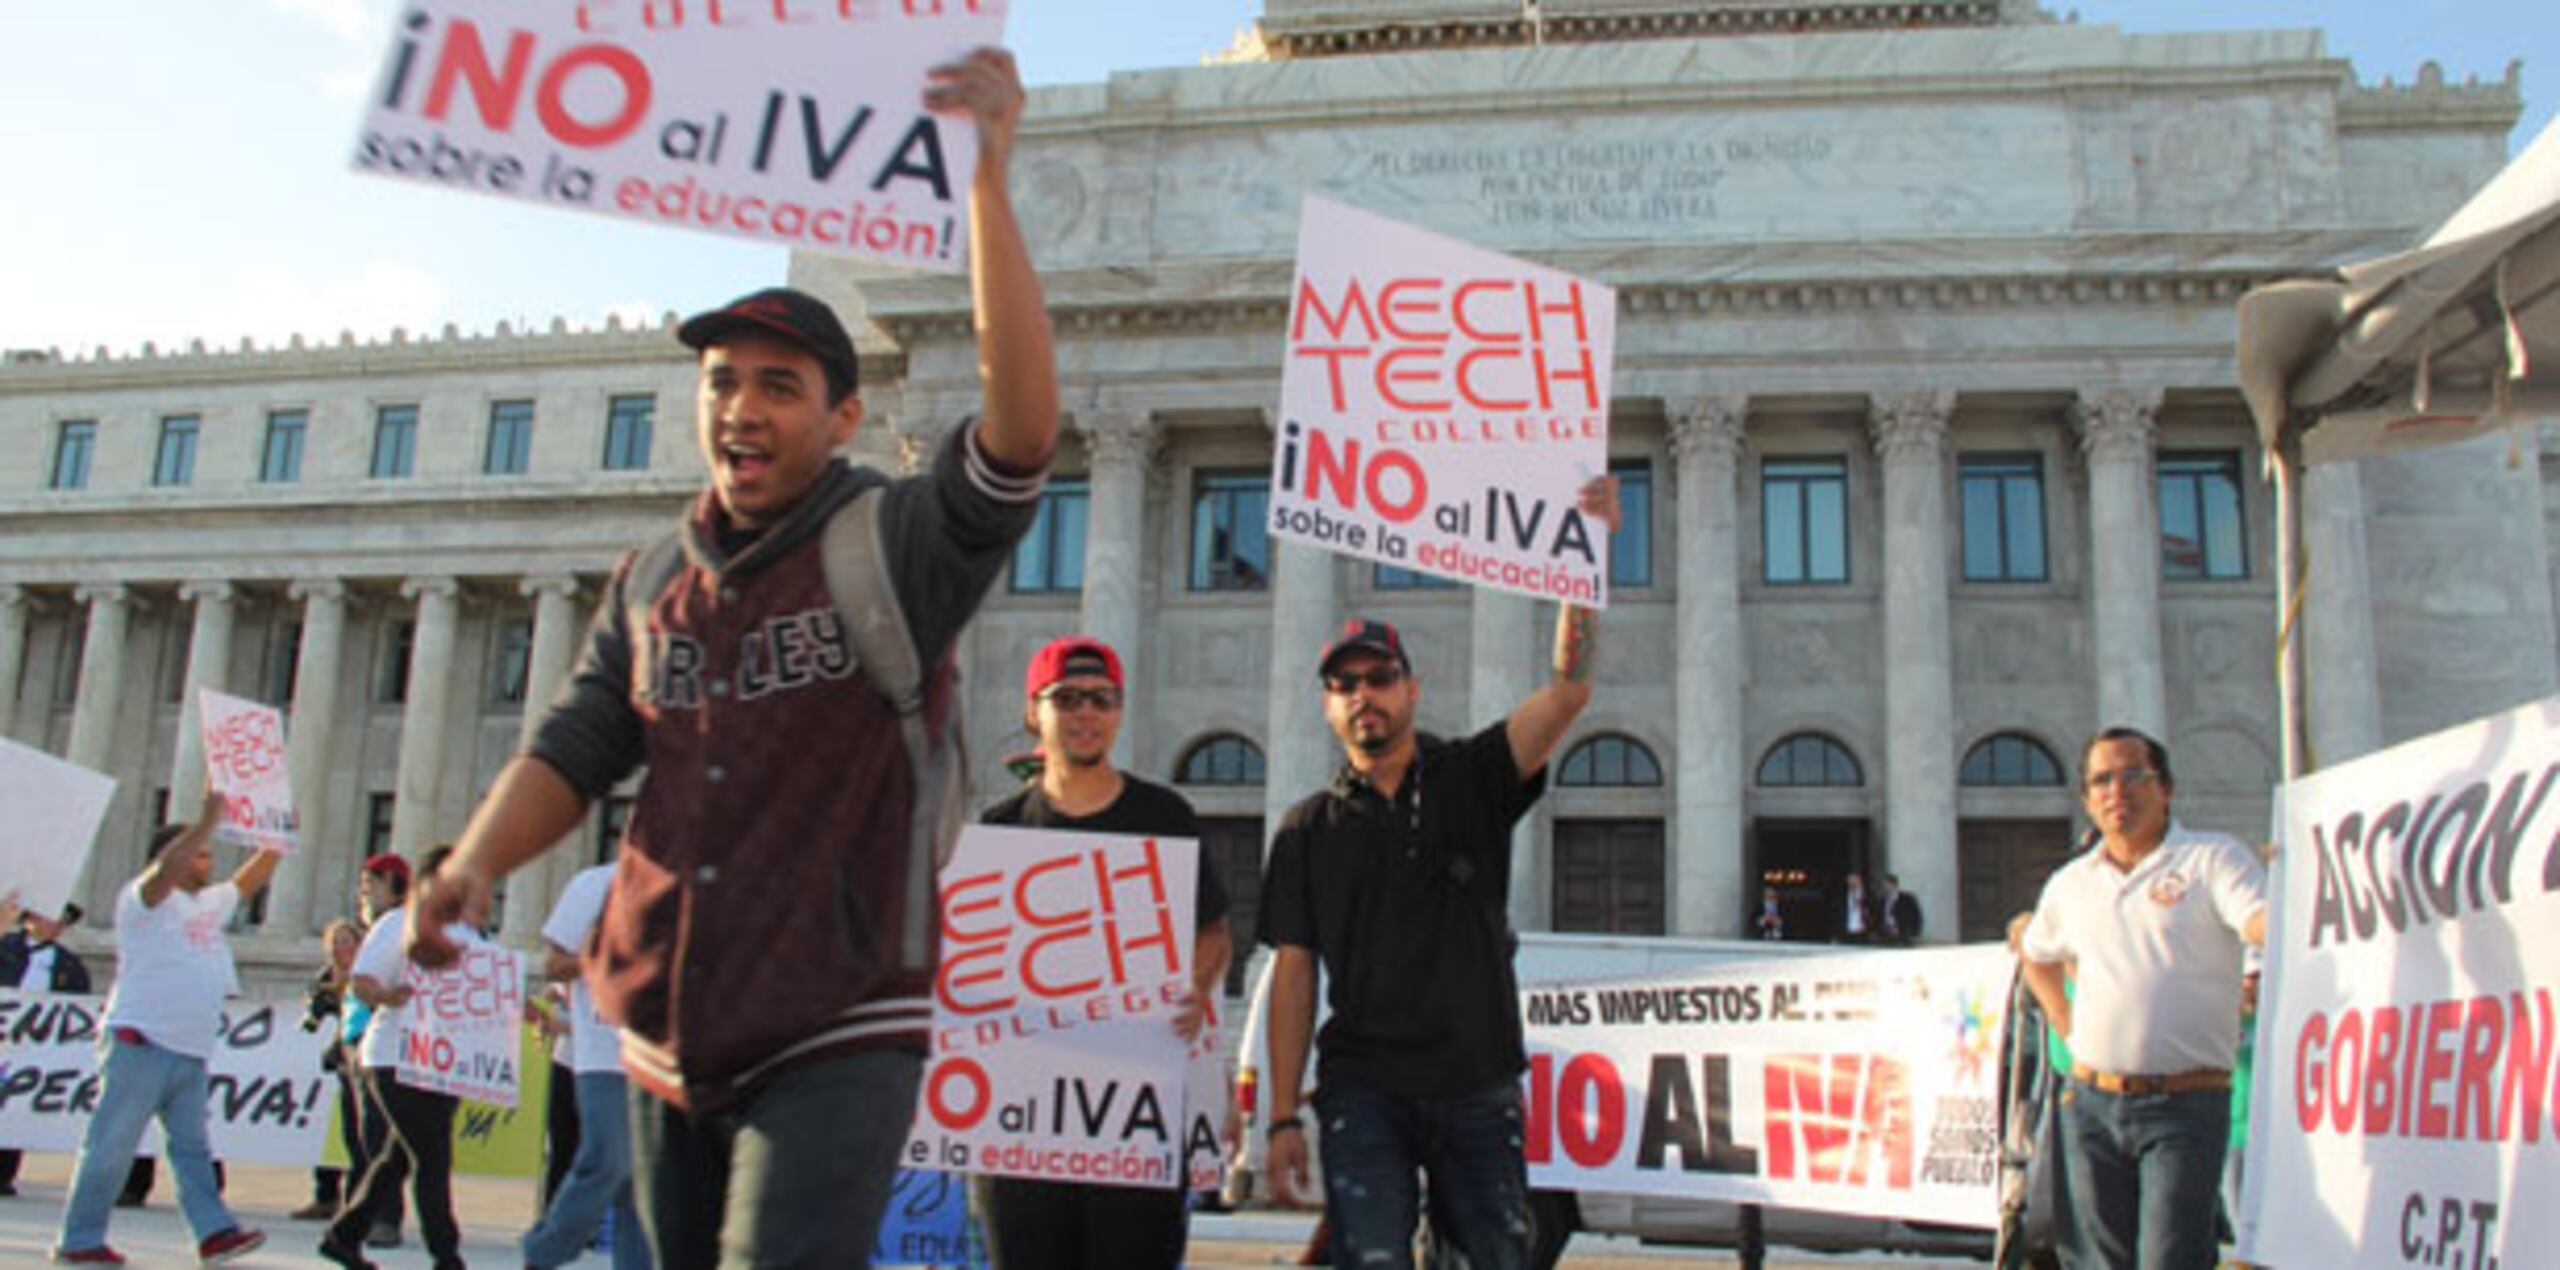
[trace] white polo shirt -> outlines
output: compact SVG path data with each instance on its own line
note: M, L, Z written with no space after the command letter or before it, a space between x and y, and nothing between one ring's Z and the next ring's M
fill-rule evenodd
M404 943L407 910L404 904L381 916L367 933L351 969L351 974L370 978L387 990L404 982L409 964ZM405 1007L375 1007L358 1049L358 1064L365 1068L398 1068L407 1033ZM447 925L445 934L459 947L467 948L484 942L472 928L460 922Z
M2045 886L2021 945L2026 958L2039 962L2076 961L2071 1049L2077 1062L2115 1074L2166 1075L2198 1069L2232 1069L2237 1054L2243 949L2240 931L2265 904L2266 874L2255 852L2228 835L2190 831L2173 823L2161 844L2127 873L2109 860L2102 845L2083 852L2054 873Z

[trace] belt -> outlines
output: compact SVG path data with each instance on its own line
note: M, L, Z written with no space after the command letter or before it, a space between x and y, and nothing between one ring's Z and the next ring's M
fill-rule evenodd
M2107 1094L2125 1096L2143 1096L2200 1092L2228 1092L2232 1086L2231 1072L2220 1069L2200 1069L2163 1075L2119 1074L2106 1072L2075 1063L2070 1074L2073 1079Z

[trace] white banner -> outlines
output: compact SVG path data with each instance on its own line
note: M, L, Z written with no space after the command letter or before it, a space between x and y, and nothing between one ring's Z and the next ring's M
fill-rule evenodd
M942 949L932 1056L904 1161L917 1168L1165 1189L1183 1185L1187 1052L1171 1023L1190 987L1197 852L1196 841L971 825L940 875Z
M500 197L942 272L965 268L965 209L978 149L973 126L964 117L929 115L921 104L928 70L975 47L1002 42L1004 0L688 3L632 0L409 0L372 93L354 158L356 170Z
M1605 474L1616 302L1614 289L1312 196L1303 205L1270 500L1270 535L1397 567L1545 599L1603 608L1607 599L1609 548L1606 527L1576 510L1579 487Z
M207 775L216 794L224 800L224 817L215 834L220 841L290 855L298 847L299 827L287 767L284 722L281 710L207 689L200 689L200 722Z
M335 1079L319 1066L329 1031L301 1031L299 1002L234 1002L226 1009L209 1063L207 1110L214 1155L230 1162L309 1167L319 1161L336 1106ZM69 1153L77 1151L100 1092L100 1038L106 998L0 989L0 1147ZM146 1132L140 1153L159 1156L164 1147L156 1121Z
M8 827L0 837L0 896L14 897L26 910L59 915L72 896L114 793L115 780L13 741L0 738L0 823Z
M2283 1266L2457 1266L2467 1270L2546 1264L2560 1241L2560 1209L2523 1200L2560 1193L2560 1043L2555 1037L2555 972L2560 960L2560 697L2550 699L2327 769L2285 787L2277 904L2264 974L2243 1208L2248 1260Z
M415 993L403 1010L407 1031L398 1056L398 1079L404 1084L505 1108L515 1107L520 1084L520 1034L525 1002L522 960L515 951L484 943L468 943L454 966L432 972L404 960L404 979Z
M2005 947L1987 945L1734 963L1609 984L1525 986L1522 995L1529 1055L1527 1153L1534 1187L1689 1197L1984 1227L1996 1226L1999 1049L2014 961Z

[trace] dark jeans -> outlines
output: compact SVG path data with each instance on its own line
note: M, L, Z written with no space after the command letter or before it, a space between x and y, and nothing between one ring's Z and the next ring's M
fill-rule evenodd
M580 1114L575 1075L567 1065L556 1062L549 1063L545 1134L545 1172L541 1211L547 1212L569 1172L580 1146ZM627 1116L617 1107L616 1116Z
M1510 1083L1465 1096L1425 1099L1397 1098L1350 1080L1328 1079L1317 1092L1327 1219L1333 1231L1332 1264L1343 1267L1412 1267L1411 1251L1422 1196L1416 1173L1427 1175L1433 1228L1463 1252L1470 1270L1523 1270L1529 1260L1530 1234L1519 1088Z
M635 1180L642 1216L658 1266L696 1268L866 1267L913 1115L923 1059L915 1053L882 1051L817 1060L777 1076L739 1104L717 1113L689 1114L635 1088L630 1099Z
M329 1226L325 1238L331 1246L356 1249L377 1221L394 1212L402 1181L409 1181L422 1237L437 1266L460 1265L459 1236L451 1204L453 1124L458 1106L456 1097L400 1085L392 1069L367 1070L368 1098L388 1114L391 1137L383 1149L373 1155L353 1195Z
M2227 1090L2133 1096L2108 1094L2073 1079L2061 1091L2062 1134L2072 1215L2063 1249L2065 1266L2084 1270L2210 1270L2218 1263L2217 1195L2229 1134L2231 1096Z
M1186 1197L1181 1190L1086 1185L1013 1178L988 1178L982 1184L993 1270L1082 1270L1089 1267L1110 1267L1114 1270L1180 1270L1187 1237Z

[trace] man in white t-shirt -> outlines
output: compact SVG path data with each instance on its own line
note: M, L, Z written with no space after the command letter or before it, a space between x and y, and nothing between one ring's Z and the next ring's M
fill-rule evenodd
M622 1071L620 1031L598 1014L582 973L582 959L604 909L616 866L601 863L577 874L565 888L543 928L546 979L570 984L570 1061L575 1081L579 1133L577 1149L559 1192L521 1243L526 1265L540 1270L575 1262L609 1210L613 1216L612 1254L615 1270L649 1270L653 1261L640 1229L633 1188L626 1081Z
M223 999L237 988L235 969L224 929L235 912L269 882L279 856L255 851L228 882L215 883L210 841L223 813L220 799L208 795L203 813L193 825L165 825L154 836L146 869L119 892L116 908L117 973L103 1026L102 1091L85 1132L53 1259L56 1263L121 1265L125 1259L105 1243L111 1208L130 1170L140 1137L153 1117L161 1123L184 1214L207 1264L237 1259L264 1244L264 1232L240 1226L218 1192L209 1146L208 1061L219 1031Z
M2049 878L2022 940L2025 979L2051 1022L2068 1040L2075 1063L2061 1098L2063 1146L2072 1219L2066 1267L2209 1268L2217 1262L2216 1195L2229 1135L2232 1071L2239 1039L2243 946L2263 943L2266 878L2258 857L2235 838L2183 829L2170 816L2174 785L2164 745L2137 730L2116 727L2098 735L2083 755L2084 805L2102 839ZM2065 993L2066 964L2077 985Z

